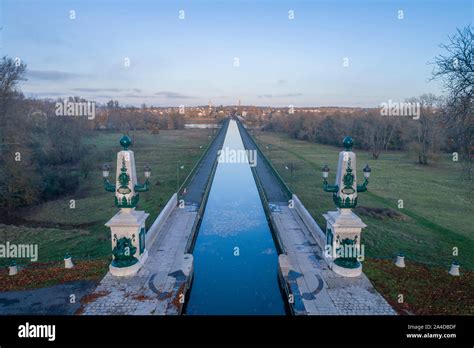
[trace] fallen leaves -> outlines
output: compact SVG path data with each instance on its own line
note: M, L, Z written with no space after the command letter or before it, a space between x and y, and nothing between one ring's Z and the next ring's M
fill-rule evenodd
M447 268L434 267L408 261L406 268L397 268L391 260L367 259L364 263L364 271L376 288L399 314L436 315L459 315L474 314L474 272L461 268L461 276L457 277L449 276ZM403 295L403 303L399 303L399 295Z
M0 269L0 291L8 291L21 290L51 286L77 280L100 280L107 272L109 261L105 259L100 260L74 261L74 267L70 269L64 269L64 262L31 263L25 268L20 268L18 274L13 276L8 276L8 268L4 268Z

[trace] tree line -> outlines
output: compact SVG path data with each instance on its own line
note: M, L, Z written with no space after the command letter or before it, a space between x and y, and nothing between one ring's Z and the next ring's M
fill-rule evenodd
M317 113L298 113L272 116L265 124L262 129L268 131L284 132L294 138L328 145L341 146L341 139L346 135L351 135L355 140L356 148L369 151L373 159L378 159L382 152L391 150L410 151L414 153L419 163L426 164L436 159L436 155L439 150L449 152L455 150L453 139L443 125L440 108L434 108L440 99L430 93L416 98L412 98L412 103L421 103L420 114L415 120L413 116L382 116L380 109L357 109L352 113L333 111L321 111Z
M39 99L25 98L19 87L20 82L24 80L27 67L24 63L19 64L13 59L5 56L0 59L0 205L1 210L0 221L9 219L16 208L36 204L63 196L75 192L78 188L81 177L86 178L96 165L109 160L114 154L84 143L83 138L98 130L106 130L118 131L133 136L136 130L148 130L157 135L160 129L183 129L185 124L184 115L176 113L165 115L156 115L147 110L133 107L121 107L117 101L111 101L104 105L98 105L93 118L83 117L58 117L58 103L63 103L63 100ZM88 103L85 99L77 97L69 97L66 102L77 103Z
M266 121L262 130L284 132L295 138L323 144L340 146L341 138L350 133L356 140L356 147L369 151L374 159L378 159L383 151L398 150L411 152L419 163L426 165L436 160L440 152L454 153L462 164L464 177L471 179L474 150L473 138L474 130L473 105L474 65L473 61L474 51L474 32L472 26L467 26L449 37L449 43L439 45L445 51L431 62L433 66L432 80L441 80L446 95L442 96L427 94L405 100L411 105L420 105L420 112L416 115L388 115L379 108L361 109L353 113L333 111L321 111L317 113L298 113L282 115L274 115Z

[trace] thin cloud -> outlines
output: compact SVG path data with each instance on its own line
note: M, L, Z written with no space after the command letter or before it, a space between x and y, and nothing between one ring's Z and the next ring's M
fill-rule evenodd
M177 92L167 91L162 91L155 93L156 96L160 96L164 97L168 99L190 99L194 98L194 97L182 94Z
M66 93L58 92L29 92L25 91L25 93L26 95L34 98L37 97L57 97L64 96L68 95Z
M294 97L299 97L304 95L301 93L290 93L288 94L274 94L276 95L270 94L258 95L258 98L277 98Z
M73 73L60 71L48 70L29 70L27 73L27 77L31 78L31 79L51 81L61 81L76 78L81 77L84 75Z
M137 99L144 98L156 98L156 96L150 95L145 95L129 94L124 94L126 95L121 95L121 97L128 98L139 98Z
M118 92L116 93L123 92L127 92L131 91L136 93L140 93L141 91L141 89L131 89L111 88L74 88L73 91L84 92L89 93L108 92Z

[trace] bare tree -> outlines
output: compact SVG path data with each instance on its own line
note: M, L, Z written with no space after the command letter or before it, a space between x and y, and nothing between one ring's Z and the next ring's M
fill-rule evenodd
M391 141L394 134L399 126L399 120L394 117L385 117L380 115L378 111L371 111L363 117L363 126L362 130L363 134L363 141L371 153L373 159L378 159L382 151L387 149Z
M0 154L1 156L4 150L3 148L7 142L8 126L13 124L13 120L9 119L10 114L9 111L13 104L13 99L19 94L16 89L19 81L24 80L24 76L26 69L26 65L22 63L18 64L14 59L4 56L0 61L0 121L2 125L0 128Z
M439 45L448 53L437 56L434 61L435 66L433 72L433 79L441 78L448 92L456 96L465 95L470 95L472 98L474 79L474 65L473 63L474 49L473 45L474 37L473 29L470 25L462 29L458 29L455 35L449 37L449 43Z
M26 65L23 63L18 64L14 59L5 56L1 58L0 67L0 97L2 99L12 92L14 92L17 85L20 80L24 80L24 76L26 69Z
M469 25L462 29L457 29L457 33L450 37L448 43L440 46L447 52L436 57L434 61L433 79L440 79L443 83L448 95L444 111L444 120L453 137L453 140L459 150L461 159L463 164L463 171L469 179L472 177L472 159L474 127L473 106L474 65L473 61L474 53L474 33L473 28Z
M440 105L441 99L432 94L424 94L418 98L412 98L407 101L420 104L420 112L419 119L410 121L414 123L414 127L409 127L411 128L414 140L411 144L411 148L416 151L419 163L424 165L428 164L429 160L433 160L437 151L439 149L442 130L440 126Z

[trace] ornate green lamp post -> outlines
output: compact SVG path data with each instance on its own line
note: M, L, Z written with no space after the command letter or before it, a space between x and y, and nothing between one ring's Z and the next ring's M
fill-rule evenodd
M336 176L336 180L334 185L329 184L327 180L329 175L329 168L326 164L322 169L323 185L324 191L333 193L333 201L338 211L330 211L326 214L323 214L327 222L326 231L326 245L325 256L331 268L337 273L344 276L353 277L359 276L362 272L362 266L361 262L364 257L364 248L360 241L362 228L367 227L358 216L351 211L356 207L358 193L367 191L371 169L367 164L363 170L364 176L364 182L360 185L357 184L356 164L356 154L352 152L353 140L351 137L344 137L343 142L344 150L340 152Z
M110 172L110 165L104 165L102 169L104 182L104 187L106 191L115 193L115 205L121 210L105 225L111 229L112 249L113 260L109 268L112 274L118 276L124 276L136 273L147 258L148 253L145 246L145 221L149 214L142 211L135 210L139 200L139 193L148 191L150 185L149 180L151 173L151 169L147 164L144 168L144 174L146 179L144 184L139 184L137 179L134 154L129 148L132 144L131 139L125 135L120 140L120 144L123 149L117 153L117 167L115 179L115 184L110 183L108 179Z

